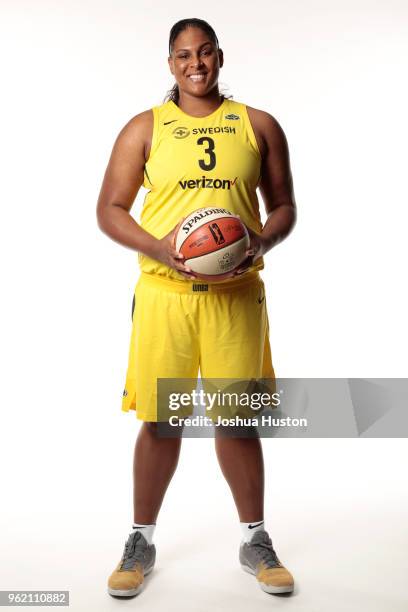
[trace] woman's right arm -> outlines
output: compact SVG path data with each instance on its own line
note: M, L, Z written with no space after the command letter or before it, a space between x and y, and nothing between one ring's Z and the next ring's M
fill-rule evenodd
M129 213L143 180L145 161L150 150L153 127L153 112L149 110L141 113L132 118L122 129L116 139L105 173L97 204L97 220L100 229L111 238L121 244L169 266L188 278L193 278L193 274L188 274L189 268L183 265L184 258L174 248L176 233L183 220L168 234L160 240L156 238L142 228Z

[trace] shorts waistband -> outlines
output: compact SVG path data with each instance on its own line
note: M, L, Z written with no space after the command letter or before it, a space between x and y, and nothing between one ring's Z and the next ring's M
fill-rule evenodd
M179 293L185 293L198 295L212 293L227 293L239 291L248 286L258 284L263 282L261 277L258 271L253 271L242 274L242 277L224 282L206 282L198 279L192 281L188 280L184 281L180 281L176 279L167 278L156 274L151 274L144 272L140 273L139 282L158 288Z

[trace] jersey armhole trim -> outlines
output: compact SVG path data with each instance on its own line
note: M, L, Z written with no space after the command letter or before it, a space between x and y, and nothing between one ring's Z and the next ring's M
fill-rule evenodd
M259 156L259 157L262 162L262 158L261 154L255 135L249 116L247 108L247 105L243 104L243 107L246 120L247 128L248 133L250 141L255 150Z
M158 126L159 123L158 118L158 107L152 107L153 117L153 128L151 146L148 159L146 160L145 165L147 164L152 157L153 154L157 146Z

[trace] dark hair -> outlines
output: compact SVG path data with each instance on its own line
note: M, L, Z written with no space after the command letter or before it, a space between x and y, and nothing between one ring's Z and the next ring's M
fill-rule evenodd
M171 27L169 38L169 55L171 55L174 43L179 34L190 27L195 27L200 29L206 33L218 49L219 45L218 39L214 30L209 23L201 19L195 18L190 18L188 19L184 19L177 22ZM168 91L163 102L170 100L177 104L179 100L179 91L178 84L175 83L170 91Z

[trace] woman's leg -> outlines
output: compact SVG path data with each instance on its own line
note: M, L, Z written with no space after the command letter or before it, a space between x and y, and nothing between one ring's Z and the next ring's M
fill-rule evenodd
M209 294L200 311L200 329L204 330L200 337L200 369L204 389L213 392L221 388L223 392L252 392L254 380L274 378L268 334L268 323L264 283L256 277L254 281L250 276L247 281L242 277L238 287L229 291ZM264 491L264 469L261 443L258 437L246 437L241 438L229 436L230 427L216 426L215 446L219 464L232 492L241 522L259 521L263 519ZM244 405L223 409L221 404L216 410L217 416L230 417L241 415L245 417L256 416L248 406L244 411Z
M182 436L173 438L159 437L157 431L157 423L151 422L144 422L140 430L135 444L133 469L134 489L134 523L147 525L155 524L165 493L177 466L181 444Z
M264 466L261 442L259 438L244 438L230 437L221 431L216 431L215 442L216 453L222 472L230 487L238 512L240 522L247 522L264 520Z

